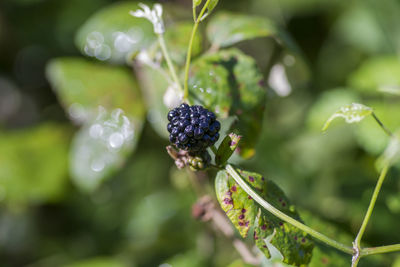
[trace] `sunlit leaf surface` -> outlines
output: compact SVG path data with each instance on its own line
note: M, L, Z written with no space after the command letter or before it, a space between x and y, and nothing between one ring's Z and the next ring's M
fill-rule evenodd
M121 109L115 109L111 111L107 111L103 107L99 107L98 113L96 119L87 123L75 136L72 145L70 155L70 168L73 180L80 188L87 191L91 191L97 188L100 183L111 174L122 166L125 160L135 148L142 126L142 122L131 119L125 115Z
M119 2L102 9L90 17L78 31L76 37L76 44L83 55L95 58L102 61L108 61L113 63L124 64L126 56L131 53L137 52L144 48L148 47L155 39L155 35L151 23L144 19L140 18L136 18L130 15L129 11L138 9L137 2Z
M254 239L256 244L269 259L271 255L271 249L275 248L280 252L283 257L283 262L297 266L305 266L311 259L313 246L313 242L307 234L295 227L279 219L267 211L261 208L234 180L225 170L218 172L215 182L217 197L222 208L242 236L246 237L250 229L254 226ZM249 185L269 203L291 217L300 220L299 216L280 188L275 185L272 181L266 179L259 174L245 171L237 168L238 172ZM273 246L274 248L268 247Z
M108 110L120 108L129 116L136 117L141 117L145 114L144 106L141 99L141 94L133 75L129 70L122 67L112 66L93 62L80 58L62 58L51 61L47 66L47 76L53 88L68 114L73 121L80 123L84 122L91 118L91 114L97 111L99 104Z
M132 75L129 71L121 67L106 66L99 63L93 63L82 59L70 58L53 60L48 66L47 73L50 81L60 100L73 120L84 124L83 128L76 134L70 151L70 168L73 180L82 189L88 191L94 190L103 180L121 167L126 158L135 148L141 131L145 112L140 92Z

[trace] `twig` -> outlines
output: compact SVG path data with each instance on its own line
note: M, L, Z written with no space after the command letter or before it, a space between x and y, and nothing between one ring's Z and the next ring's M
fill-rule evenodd
M372 213L382 185L384 181L389 168L387 164L382 170L377 183L374 190L371 200L363 221L359 231L353 243L353 248L355 252L355 253L352 260L352 266L355 267L358 265L359 260L362 256L361 251L361 245L360 247L361 240L366 228Z
M379 125L384 131L388 136L392 136L392 132L381 122L374 112L372 114L373 117Z
M231 223L227 218L225 214L215 208L215 204L210 196L206 195L201 198L196 205L203 207L204 211L197 210L197 213L203 214L201 220L206 221L211 220L216 229L222 233L228 238L230 239L233 245L240 255L244 262L249 264L256 265L260 265L260 259L254 255L243 241L238 238L234 236L234 230Z

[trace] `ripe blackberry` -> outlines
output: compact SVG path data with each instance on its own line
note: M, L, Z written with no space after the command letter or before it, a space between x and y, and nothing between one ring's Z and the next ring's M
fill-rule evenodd
M167 129L170 134L169 139L174 144L180 149L193 152L205 150L208 147L214 145L219 138L219 131L221 126L214 113L198 105L189 106L188 104L184 103L178 107L169 111L168 116L169 123Z

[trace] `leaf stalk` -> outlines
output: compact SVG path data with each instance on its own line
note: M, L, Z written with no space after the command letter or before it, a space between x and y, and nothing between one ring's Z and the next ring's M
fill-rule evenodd
M192 54L193 45L196 34L197 31L200 23L203 19L203 17L211 1L212 0L207 0L207 1L204 5L199 15L196 18L196 11L194 7L193 10L193 15L195 20L190 39L187 52L185 68L184 89L184 95L183 97L187 102L189 93L188 88L189 72Z

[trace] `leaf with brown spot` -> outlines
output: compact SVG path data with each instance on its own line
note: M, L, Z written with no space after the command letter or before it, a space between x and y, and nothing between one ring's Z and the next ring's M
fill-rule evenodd
M263 209L239 187L231 176L224 170L217 173L216 182L216 191L218 200L222 208L243 237L246 237L250 228L254 226L254 237L256 245L263 251L267 258L271 257L269 246L273 246L280 252L283 257L283 262L289 264L297 266L306 266L310 261L314 244L310 237L303 231L279 219L267 211ZM266 179L261 174L246 171L236 168L237 171L248 184L261 196L272 205L293 218L300 220L300 218L293 205L292 206L281 189L271 181ZM241 213L241 209L245 209L247 216L245 220L249 223L243 226L239 217ZM234 186L235 192L231 191Z

